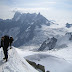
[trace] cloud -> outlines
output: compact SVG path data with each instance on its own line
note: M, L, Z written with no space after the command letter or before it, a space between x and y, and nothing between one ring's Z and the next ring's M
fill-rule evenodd
M11 12L11 7L10 7L6 5L0 5L0 18L4 19L8 19L13 17L14 13L13 15L13 12Z
M12 8L11 11L14 12L18 11L22 13L29 13L27 12L32 13L38 13L42 11L48 11L52 8Z
M41 2L31 3L26 3L25 5L29 7L47 7L45 8L52 6L56 4L56 2L50 2L46 1L48 2L43 1L45 2Z

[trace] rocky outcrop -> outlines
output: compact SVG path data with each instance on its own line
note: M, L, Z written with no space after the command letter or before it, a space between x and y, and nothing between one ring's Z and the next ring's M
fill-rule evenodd
M69 36L69 40L72 40L72 32L68 32L65 34Z
M26 59L27 62L35 68L37 68L37 66L35 62L30 61Z
M45 72L45 67L43 65L37 64L34 62L27 60L26 60L29 64L33 66L35 69L40 70L43 72Z
M51 71L47 71L45 72L49 72Z
M54 38L49 38L45 41L43 42L41 46L38 50L38 51L49 50L53 49L55 47L57 40L57 39L53 37Z
M45 72L45 67L43 65L37 64L37 66L36 67L44 72Z
M68 28L72 27L72 24L67 23L66 26Z
M69 39L70 40L72 40L72 34Z

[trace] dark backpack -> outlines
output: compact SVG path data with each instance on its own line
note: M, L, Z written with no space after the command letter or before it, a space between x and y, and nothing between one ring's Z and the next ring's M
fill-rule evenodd
M4 37L4 46L7 47L9 46L9 37L10 36L6 35Z

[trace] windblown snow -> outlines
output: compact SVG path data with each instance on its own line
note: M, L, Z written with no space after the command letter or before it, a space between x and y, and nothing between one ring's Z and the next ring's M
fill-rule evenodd
M25 59L20 57L16 51L14 47L12 48L14 49L10 49L9 52L9 58L7 62L6 63L4 59L3 61L3 56L4 58L2 47L0 50L0 72L38 72L38 71L34 69L31 65L29 65Z

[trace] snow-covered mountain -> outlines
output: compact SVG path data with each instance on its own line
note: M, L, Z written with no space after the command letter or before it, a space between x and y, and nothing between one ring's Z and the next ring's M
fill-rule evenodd
M9 58L7 62L4 61L3 58L4 57L2 47L0 50L0 72L39 72L31 66L24 58L20 57L16 50L15 49L15 48L9 50Z
M16 12L13 18L10 20L9 19L5 20L0 19L0 37L6 34L6 35L10 35L13 36L14 40L14 46L17 46L18 47L23 45L30 41L35 39L37 37L37 33L38 35L40 32L40 37L42 34L44 38L45 34L44 36L41 30L41 29L43 25L48 26L53 25L51 24L55 24L54 23L48 20L43 16L39 13L40 14L32 13L34 14L27 13L23 13L21 14L20 12ZM42 39L38 40L41 41L41 40Z

